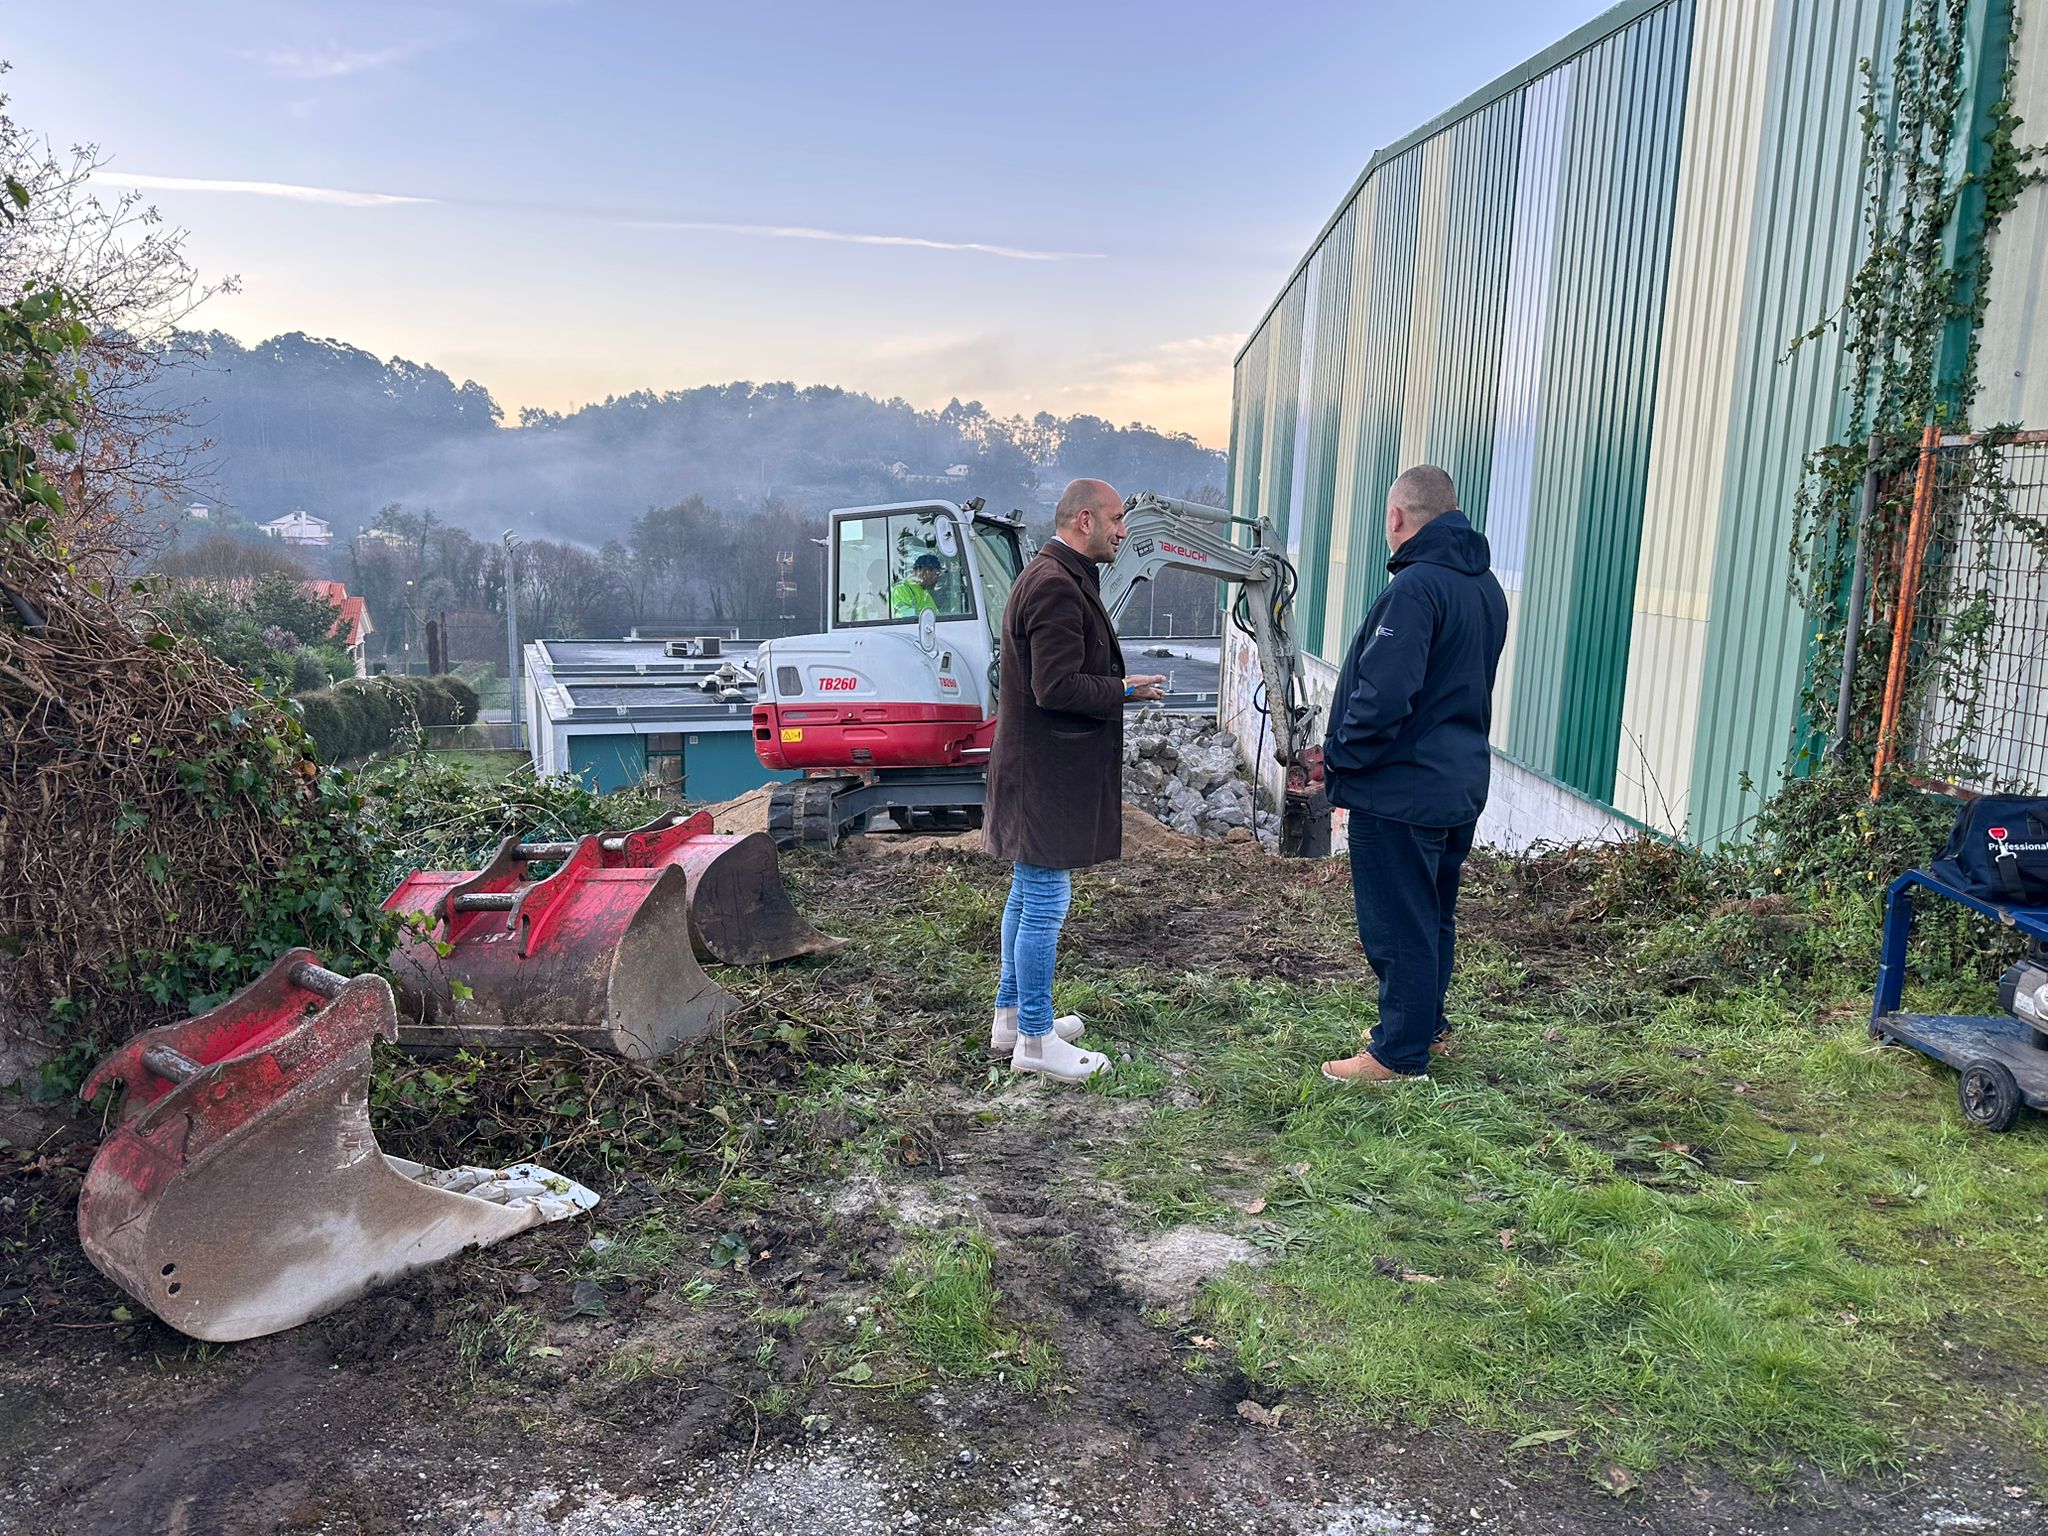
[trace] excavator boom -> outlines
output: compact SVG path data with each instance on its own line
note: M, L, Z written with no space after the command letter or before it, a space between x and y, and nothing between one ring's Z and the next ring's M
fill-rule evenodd
M1309 701L1292 607L1297 580L1294 568L1272 544L1273 531L1267 520L1238 517L1222 509L1145 492L1126 501L1126 540L1104 572L1100 591L1113 621L1141 583L1170 568L1205 573L1239 586L1232 621L1251 639L1258 654L1276 760L1285 772L1282 851L1310 857L1330 851L1330 812L1322 784L1319 710ZM1247 545L1236 542L1240 532L1250 536Z

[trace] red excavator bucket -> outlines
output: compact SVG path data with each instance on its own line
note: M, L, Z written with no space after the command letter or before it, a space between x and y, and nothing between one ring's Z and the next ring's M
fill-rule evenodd
M425 920L391 957L402 1008L398 1039L414 1048L541 1045L559 1037L641 1061L662 1057L718 1024L736 1003L697 966L690 938L688 880L675 868L607 868L595 837L573 844L523 846L509 839L482 872L421 871L408 875L384 906ZM562 860L556 872L536 882L526 879L527 865L542 858Z
M541 1168L434 1170L380 1153L367 1117L372 1038L394 1034L396 1016L391 988L375 975L347 979L322 968L310 950L283 955L262 977L208 1014L138 1035L97 1067L83 1090L88 1100L117 1079L125 1086L120 1116L89 1167L78 1206L82 1247L102 1273L172 1326L197 1339L229 1342L277 1332L326 1313L388 1279L596 1204L595 1194Z
M781 879L775 843L764 832L740 836L715 834L710 812L669 814L632 830L606 832L596 839L605 869L680 868L687 879L690 938L698 958L731 964L759 964L830 952L847 942L818 930L798 913ZM567 858L576 844L524 844L527 857Z

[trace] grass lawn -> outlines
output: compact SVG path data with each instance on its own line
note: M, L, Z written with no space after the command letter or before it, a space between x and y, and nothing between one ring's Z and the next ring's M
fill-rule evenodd
M457 769L482 783L488 783L531 772L531 758L526 752L514 750L485 750L457 748L432 751L429 755L436 764Z
M1963 1126L1948 1071L1869 1041L1865 1026L1879 915L1876 898L1717 900L1685 889L1684 857L1648 844L1611 854L1476 865L1451 1012L1465 1051L1427 1083L1386 1091L1332 1089L1316 1063L1353 1050L1374 1009L1352 946L1345 866L1288 866L1212 853L1148 871L1125 865L1080 877L1057 1004L1094 1020L1094 1043L1129 1061L1086 1091L1139 1112L1094 1170L1132 1219L1240 1234L1271 1257L1207 1287L1194 1316L1251 1381L1363 1420L1466 1424L1597 1457L1620 1479L1669 1459L1709 1460L1766 1483L1805 1463L1838 1472L1871 1471L1913 1446L1965 1429L2048 1449L2048 1414L2014 1380L2039 1381L2048 1357L2048 1132L2033 1116L2002 1137ZM867 941L909 1008L974 1015L991 990L1004 873L981 860L938 866L888 898L867 895ZM1957 927L1934 933L1927 1006L1988 1008L2003 955ZM910 1076L878 1085L896 1125L925 1090Z

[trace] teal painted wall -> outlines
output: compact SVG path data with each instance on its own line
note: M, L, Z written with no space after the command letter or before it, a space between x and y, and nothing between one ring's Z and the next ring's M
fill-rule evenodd
M734 731L685 733L684 738L684 793L687 799L709 802L730 800L772 780L794 779L798 774L765 770L755 753L750 729Z
M593 792L608 793L637 786L645 778L647 763L643 739L635 734L603 735L583 735L568 737L570 774Z

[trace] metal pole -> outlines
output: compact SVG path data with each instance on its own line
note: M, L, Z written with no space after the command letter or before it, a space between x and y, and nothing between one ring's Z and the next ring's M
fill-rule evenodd
M1833 737L1826 756L1837 757L1844 750L1849 734L1855 674L1867 596L1868 556L1866 534L1878 497L1878 460L1882 439L1874 432L1869 439L1866 471L1856 525L1854 561L1845 630L1844 649Z
M522 742L522 708L519 647L517 635L517 594L516 567L514 559L515 534L508 528L503 535L506 557L506 583L505 590L508 654L508 679L510 687L510 718L513 744L517 748Z
M1899 714L1903 705L1909 649L1919 580L1927 542L1940 437L1938 425L1930 422L1924 432L1920 449L1913 508L1906 543L1902 555L1893 640L1869 799L1874 803L1879 799L1885 774L1895 756Z

